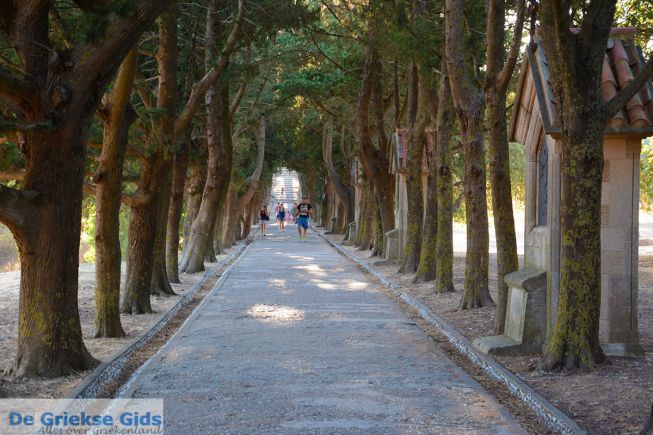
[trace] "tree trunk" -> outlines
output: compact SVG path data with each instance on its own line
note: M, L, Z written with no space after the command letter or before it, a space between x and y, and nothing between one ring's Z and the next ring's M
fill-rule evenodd
M357 103L356 121L359 158L368 177L373 185L381 222L381 236L376 236L375 253L379 254L383 252L383 235L394 228L394 176L388 172L389 164L387 155L373 144L370 133L369 118L369 108L374 84L374 80L380 80L379 68L376 50L370 46L367 50L363 71L363 77Z
M190 165L190 177L188 183L186 209L186 214L184 220L183 232L184 242L184 246L186 245L189 237L191 227L196 217L200 207L202 196L203 188L206 178L206 159L192 154Z
M94 337L123 337L125 334L121 324L120 313L121 253L119 234L119 219L122 190L122 173L128 138L129 128L136 118L136 114L129 101L137 67L137 51L132 49L120 68L116 82L112 92L105 99L104 133L102 149L99 164L94 177L96 188L96 214L95 235L96 257L95 324Z
M159 200L157 204L155 230L155 240L153 250L153 271L150 292L153 295L176 295L168 279L168 274L166 266L166 241L168 214L170 206L172 187L172 182L173 162L172 158L167 158L163 177L160 181L160 189Z
M195 273L204 269L204 260L213 243L213 233L218 211L223 207L228 188L231 175L233 155L229 114L229 88L223 83L218 90L207 92L207 117L208 163L207 176L202 199L199 211L191 229L188 242L184 249L180 266L181 271L188 273Z
M454 122L454 110L448 76L444 73L441 78L439 89L439 100L436 131L436 143L434 168L437 172L437 233L435 254L436 266L435 292L454 292L453 277L453 181L451 165L451 139Z
M503 334L504 330L507 303L508 287L504 279L506 275L518 269L518 260L512 201L509 147L507 136L506 115L506 92L517 58L523 25L525 4L524 0L517 0L515 33L507 59L504 63L506 4L505 0L490 0L488 4L487 31L488 35L486 90L486 99L489 130L489 161L490 181L492 192L492 206L497 249L497 288L498 292L494 331L497 336Z
M19 225L8 224L16 238L21 260L18 347L15 368L15 376L43 376L54 377L91 369L97 362L91 356L84 345L78 311L78 276L82 191L82 185L85 163L83 146L91 116L85 113L82 120L77 117L67 117L68 123L55 133L31 133L25 135L29 158L24 183L24 192L38 192L38 205L32 202L25 209L27 218Z
M584 368L591 368L605 359L598 339L601 295L601 189L604 158L603 153L603 133L605 126L596 121L596 113L581 106L566 110L575 111L574 121L567 123L568 129L563 130L563 144L561 202L560 216L561 220L561 273L557 320L541 366L546 370Z
M489 93L487 113L489 128L489 158L490 181L492 192L492 204L497 250L497 285L498 293L495 323L495 334L499 335L503 334L507 304L508 287L504 280L506 275L517 270L518 266L517 246L512 201L509 147L508 143L505 110L506 104L505 93Z
M166 269L168 274L168 278L171 283L180 283L178 268L179 245L180 235L180 222L183 209L183 195L185 184L189 158L188 143L184 141L175 156L173 164L172 187L170 205L168 213L168 218L166 240Z
M166 291L165 284L170 287L165 270L165 227L161 228L167 221L167 216L171 183L170 176L172 165L170 155L175 142L174 133L174 118L176 102L177 38L176 33L177 25L173 11L162 14L159 25L160 41L157 57L159 72L159 83L156 107L165 113L158 118L156 151L143 165L138 189L141 194L151 197L145 205L139 204L132 208L129 235L129 251L127 273L127 281L121 311L126 314L151 313L151 308L149 296L153 282L152 276L156 273L158 284L157 288Z
M420 82L418 74L418 65L411 63L409 78L408 115L409 149L407 187L407 203L408 207L407 218L406 243L402 258L402 262L399 273L415 273L419 264L424 220L424 211L422 177L422 166L423 150L425 139L425 125L427 121L425 111L425 105L426 95L420 91ZM417 122L418 112L419 111L419 122Z
M464 292L460 305L460 309L476 308L493 304L488 287L489 241L486 190L486 181L484 139L483 129L484 125L484 98L475 75L475 70L459 48L463 45L463 4L461 0L445 0L446 18L446 60L452 94L459 120L465 158L464 169L464 186L467 232L467 247Z
M373 190L369 185L369 181L365 180L362 186L362 196L360 208L359 219L355 244L358 250L369 250L373 239L372 228L372 220L371 205L375 200Z

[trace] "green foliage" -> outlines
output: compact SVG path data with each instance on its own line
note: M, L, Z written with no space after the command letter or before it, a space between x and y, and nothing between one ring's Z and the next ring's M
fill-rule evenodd
M648 211L653 210L653 137L643 140L640 164L640 206Z

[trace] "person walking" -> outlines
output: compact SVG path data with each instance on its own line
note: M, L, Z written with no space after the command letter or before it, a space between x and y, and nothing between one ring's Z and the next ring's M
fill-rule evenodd
M270 220L269 215L267 208L267 206L263 205L259 213L259 222L261 229L262 234L265 238L266 232L267 222Z
M308 229L310 224L310 217L312 214L312 206L307 202L307 197L303 196L301 204L300 203L297 209L297 217L298 239L301 241L306 241L308 233ZM303 230L303 236L302 233L302 228Z
M279 231L281 232L285 232L285 219L286 215L284 205L280 204L278 212L279 227Z

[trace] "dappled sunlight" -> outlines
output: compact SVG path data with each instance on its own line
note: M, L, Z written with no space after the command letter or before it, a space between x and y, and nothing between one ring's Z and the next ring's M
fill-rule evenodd
M294 259L309 261L312 261L316 259L314 257L304 256L292 255L288 255L289 258Z
M294 269L299 269L307 271L309 274L321 277L327 276L327 274L319 265L315 264L309 264L307 265L293 266Z
M369 287L369 283L360 281L352 281L347 284L347 287L352 290L361 290L366 288Z
M275 305L257 304L248 309L247 313L252 317L262 321L274 323L283 323L299 321L303 319L305 315L304 311L302 310L286 306Z

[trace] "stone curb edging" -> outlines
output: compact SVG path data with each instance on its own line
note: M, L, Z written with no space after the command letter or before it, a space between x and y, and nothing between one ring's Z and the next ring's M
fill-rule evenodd
M70 398L96 398L107 386L121 375L127 362L135 352L145 347L157 333L166 326L169 322L193 297L224 265L234 261L240 256L251 243L253 239L247 239L230 251L225 258L217 264L205 271L204 277L179 299L175 305L150 328L140 334L137 338L109 360L103 362L77 387L66 397Z
M458 351L464 355L474 364L480 367L491 377L503 383L511 394L519 399L535 413L551 431L564 434L586 434L570 417L558 409L489 355L482 354L476 351L468 340L436 314L432 312L418 300L400 290L399 286L349 252L339 244L329 239L320 232L314 231L342 255L352 261L360 268L373 276L407 304L416 309L422 318L437 328Z

